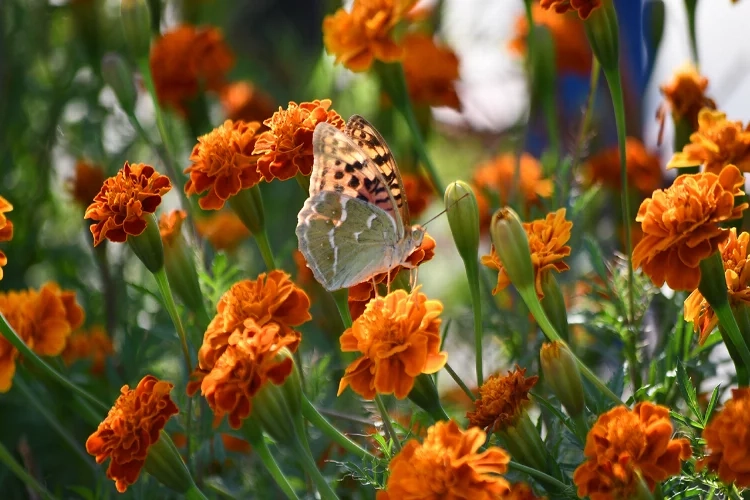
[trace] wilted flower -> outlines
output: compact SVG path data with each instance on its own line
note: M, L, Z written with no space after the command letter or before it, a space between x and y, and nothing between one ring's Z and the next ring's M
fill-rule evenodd
M702 108L716 109L715 102L706 96L705 92L709 84L708 79L700 75L693 64L686 64L676 71L671 81L661 86L660 90L673 117L676 122L685 119L691 126L692 130L696 130L698 126L698 115Z
M642 268L656 286L661 286L666 282L671 289L691 291L697 288L701 278L700 262L718 250L718 246L729 236L729 230L721 228L718 224L724 221L739 218L748 204L735 205L735 197L743 195L744 178L737 168L731 165L724 168L719 174L705 173L679 176L668 189L654 191L652 198L642 201L636 220L642 224L644 237L633 250L633 266Z
M396 290L384 297L376 297L368 303L363 313L340 337L342 352L359 352L363 354L347 367L338 389L339 396L349 385L358 394L367 399L373 399L376 394L394 394L397 399L404 399L413 388L416 377L423 373L430 374L439 371L447 362L447 353L439 351L441 341L439 328L441 321L439 317L443 307L439 301L429 300L417 288L409 294L403 290Z
M671 439L673 427L669 417L669 408L642 401L631 410L624 406L619 406L601 415L588 434L584 451L587 461L577 468L573 477L580 497L589 497L593 500L605 500L615 498L631 498L641 477L652 492L657 483L680 473L682 461L693 456L688 439Z
M314 130L318 123L327 122L342 130L345 124L339 113L329 109L331 101L326 99L300 103L290 102L286 110L280 108L274 115L263 122L270 129L259 136L252 154L261 155L258 161L258 170L265 180L269 182L275 178L282 180L290 179L299 173L303 175L310 175L313 163L313 150L312 139Z
M471 427L477 427L492 432L513 426L521 416L529 399L528 393L538 380L538 376L525 377L526 369L516 366L515 370L509 371L507 375L496 374L488 378L479 389L479 398L474 402L475 410L466 414Z
M0 242L6 242L11 240L13 235L13 225L11 221L6 218L5 213L12 211L13 207L6 199L0 196ZM3 277L3 271L2 267L7 264L7 256L0 250L0 281Z
M668 164L666 168L704 165L704 171L718 174L727 164L734 164L741 172L750 172L750 124L744 127L740 121L733 122L726 119L726 113L703 108L698 115L698 130L690 135L690 143L686 144L681 152L676 152Z
M581 19L587 19L593 10L601 6L602 4L602 0L540 0L540 6L545 9L554 9L559 15L572 10L577 11Z
M142 379L133 391L125 384L121 389L121 393L105 419L87 440L86 445L87 452L96 457L97 464L111 458L107 471L107 478L115 480L118 491L122 493L137 480L148 455L149 447L159 439L161 431L170 417L180 412L169 394L173 387L171 383L159 380L150 374Z
M410 33L404 37L403 42L404 54L402 63L410 98L416 103L422 103L432 106L446 106L456 109L460 109L460 102L455 87L455 83L459 78L459 60L455 53L449 48L437 45L433 37L422 33ZM429 64L424 63L429 60Z
M524 202L528 205L532 205L538 202L540 197L549 197L553 192L553 182L549 179L543 179L541 165L537 159L527 153L523 153L520 160L520 172L518 176L518 186L514 185L516 174L516 169L519 163L516 157L511 154L504 153L478 166L474 172L473 181L478 188L477 192L486 191L491 195L497 195L500 205L507 205L512 192L519 191Z
M725 276L730 304L734 305L740 303L750 305L750 261L748 261L748 244L750 240L750 234L744 232L737 236L735 228L730 228L728 238L718 246L722 258L725 271ZM684 320L693 322L695 330L700 332L699 344L703 344L718 323L718 317L697 288L687 298L684 303Z
M218 211L214 215L197 219L195 223L198 234L209 241L216 250L225 250L232 251L244 240L250 236L250 232L240 218L232 211Z
M541 299L544 295L542 289L542 274L551 270L562 272L570 268L562 259L570 254L571 248L566 244L570 237L570 231L573 223L565 219L566 209L563 208L547 215L545 219L536 220L529 223L523 223L523 227L528 237L528 241L535 278L535 287L537 294ZM492 269L498 270L498 282L492 294L495 294L509 285L511 282L493 244L490 254L481 257L481 263Z
M215 28L200 28L188 25L182 25L164 34L152 44L150 56L150 66L158 99L161 104L169 106L183 114L187 113L187 103L198 96L201 91L210 91L219 92L225 86L227 74L234 64L234 56L226 44L220 31Z
M106 358L113 353L113 346L110 338L101 326L94 326L86 331L78 331L72 334L68 339L64 350L61 355L66 365L69 365L79 360L91 360L90 371L94 374L99 374L103 372L105 365Z
M493 500L510 491L508 482L500 475L506 472L510 456L499 447L493 446L478 454L486 439L486 433L476 427L463 432L453 420L438 422L427 430L427 436L421 444L413 439L407 442L402 449L391 461L389 465L390 474L385 490L378 492L377 500L384 500L408 498L468 498L480 500Z
M355 0L349 13L341 8L323 20L323 41L327 52L335 56L336 63L340 63L352 71L367 71L375 59L385 62L399 61L403 56L403 49L392 38L393 28L403 19L417 0Z
M229 198L237 194L241 190L255 186L261 179L257 166L258 155L252 153L258 138L256 133L260 126L259 122L234 122L227 119L221 126L198 138L198 142L194 147L190 156L191 165L183 171L190 176L184 187L187 196L209 192L200 198L199 205L203 210L220 210Z
M698 469L706 468L718 474L721 481L728 485L733 483L740 488L750 487L750 470L747 465L750 460L750 412L750 388L741 387L732 390L732 399L726 402L723 409L716 413L703 431L702 437L706 440L707 456L698 461Z
M99 192L88 207L84 215L84 219L91 219L98 222L90 226L95 247L106 238L113 242L126 242L128 235L139 236L147 227L146 215L154 212L161 202L162 196L171 189L170 179L156 172L153 167L142 163L132 164L125 162L124 167L113 177L106 179Z
M626 140L626 168L629 184L644 193L650 193L662 185L661 158L656 154L650 153L639 139L629 136ZM621 189L620 155L618 146L613 146L589 158L584 167L591 183L601 183L608 187L617 190Z
M78 203L85 206L89 205L101 189L106 177L104 171L99 165L83 160L78 160L75 166L75 176L69 181L68 188L74 199Z
M272 97L250 83L242 81L229 84L222 89L220 97L222 105L228 119L236 121L254 122L252 121L262 122L273 114L276 110L276 105Z

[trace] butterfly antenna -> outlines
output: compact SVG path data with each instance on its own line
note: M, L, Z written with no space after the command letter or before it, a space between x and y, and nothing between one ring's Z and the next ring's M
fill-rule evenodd
M429 223L435 220L439 217L444 214L450 209L463 199L470 195L467 193L463 195L463 196L456 200L443 210L431 218L423 224L422 223L422 227L426 227Z

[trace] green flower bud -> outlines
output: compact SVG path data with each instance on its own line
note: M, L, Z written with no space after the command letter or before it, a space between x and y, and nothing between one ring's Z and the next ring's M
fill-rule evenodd
M149 7L145 0L122 0L120 9L122 26L125 40L131 52L132 57L136 60L148 59L150 51L151 34L150 29L151 24Z
M103 57L101 65L103 81L114 91L120 105L126 113L130 115L134 111L137 95L132 72L123 58L118 53L108 53Z
M241 190L235 195L228 199L229 205L253 235L259 235L265 229L264 211L261 192L258 184L247 189Z
M582 414L585 406L582 380L575 359L567 346L563 342L556 341L543 344L540 353L540 363L545 380L571 417L576 417Z
M590 15L584 22L585 31L593 52L595 56L600 63L604 71L617 71L619 68L619 30L616 12L611 0L604 0L601 6L593 10Z
M146 228L140 235L136 236L129 235L127 239L128 244L136 255L144 264L150 272L156 273L164 267L164 254L162 242L157 222L153 213L144 213L144 217L147 224Z
M456 181L448 186L444 196L447 217L456 246L463 260L476 262L477 258L480 238L479 221L479 212L476 198L472 189L468 184L462 181Z
M437 389L430 375L424 373L417 376L414 380L414 386L408 395L408 399L427 412L432 416L435 421L450 420L446 414L440 403L439 396Z
M193 480L185 464L176 447L166 432L161 430L159 439L149 447L147 457L143 467L148 473L165 486L179 493L185 493L192 488L196 488Z
M491 239L500 260L510 280L521 294L527 293L536 294L535 289L534 274L527 234L523 227L517 214L510 207L504 207L493 215L490 227Z
M567 317L567 311L563 295L558 283L553 273L548 270L542 272L541 281L542 291L544 295L541 301L542 308L555 329L566 342L569 337L569 327Z

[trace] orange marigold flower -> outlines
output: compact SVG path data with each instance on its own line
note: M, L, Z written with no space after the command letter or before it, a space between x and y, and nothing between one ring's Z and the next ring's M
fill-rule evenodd
M399 273L405 269L412 269L433 258L436 242L429 234L425 233L422 243L407 258L403 265L398 266L387 273L381 273L364 282L349 288L348 303L352 319L357 319L364 311L366 306L373 298L377 296L377 285L395 280Z
M439 301L429 300L417 288L409 294L403 290L397 290L384 297L377 297L368 303L363 313L340 337L342 352L359 352L363 354L348 366L339 386L338 395L342 393L347 386L366 399L373 399L376 394L394 394L399 399L405 398L413 388L415 378L422 373L429 374L439 371L447 362L447 353L439 351L441 341L439 328L441 321L439 317L443 307Z
M523 223L524 229L527 233L532 263L535 275L535 287L538 297L543 298L542 283L542 275L549 270L560 272L570 269L562 259L570 254L571 248L565 244L570 238L570 232L573 224L565 219L566 209L563 208L547 215L545 219L536 220L529 223ZM481 257L481 263L490 268L499 271L497 285L493 291L493 295L508 286L511 282L501 262L493 245L490 254Z
M151 47L150 66L158 99L162 105L170 106L182 114L187 114L187 102L197 97L202 90L218 92L225 86L226 75L234 64L234 57L230 49L226 44L220 31L215 28L200 28L188 25L182 25L166 33L154 41Z
M519 482L520 483L515 483L510 486L510 491L498 497L503 500L546 500L546 497L540 497L536 496L531 488L527 483Z
M163 242L168 245L172 243L175 239L180 237L182 224L188 215L185 210L173 210L160 216L158 224L161 238Z
M6 242L11 240L13 235L13 225L11 221L6 218L5 213L12 211L13 207L6 199L0 196L0 242ZM3 271L2 267L7 264L7 256L0 250L0 281L3 277Z
M259 122L234 122L227 119L221 126L198 138L198 142L194 147L190 156L191 165L183 171L190 176L184 187L187 196L209 192L198 200L200 207L205 210L219 210L230 197L235 195L241 190L255 186L262 179L257 168L258 155L252 153L258 138L256 133L260 126Z
M68 184L68 188L75 201L81 205L88 206L101 189L106 177L104 170L98 165L85 160L78 160L75 166L75 174Z
M503 449L493 446L480 453L477 453L486 440L486 433L476 427L463 432L453 420L438 422L427 430L427 436L421 444L413 439L407 442L402 449L391 461L389 465L390 474L385 490L377 492L377 500L404 499L418 498L425 499L450 499L469 498L479 500L493 500L510 491L509 484L501 475L506 472L510 457Z
M684 146L682 152L676 152L668 164L667 168L704 165L704 171L718 174L726 165L733 164L743 172L750 172L750 122L744 129L741 121L732 122L726 119L726 114L706 108L700 111L698 118L698 130L690 136L690 143Z
M117 489L121 493L126 491L127 487L135 483L146 460L149 447L159 439L161 431L169 419L179 411L169 394L173 387L171 383L159 380L150 374L142 379L133 391L125 384L121 389L121 393L105 419L88 439L86 445L87 452L96 457L96 463L102 463L109 457L111 460L106 473L108 478L115 480Z
M282 271L274 270L267 274L263 273L255 281L244 280L234 284L221 298L217 306L217 313L208 326L203 338L203 342L198 354L198 368L193 375L193 380L188 386L188 391L191 395L197 390L203 377L210 372L229 345L229 338L233 333L245 331L245 322L251 318L261 327L270 323L279 324L279 337L291 337L295 341L286 345L289 350L295 351L300 340L300 334L291 328L302 324L311 319L309 311L311 301L304 291L292 282L289 275Z
M238 453L250 453L251 449L251 445L245 440L226 433L221 433L220 437L225 450L228 451Z
M272 322L260 325L251 317L243 322L242 329L235 329L227 340L227 344L210 371L202 380L200 385L202 393L215 415L215 424L219 423L223 416L228 415L229 425L236 430L242 426L242 420L248 417L252 409L252 397L269 381L280 386L293 370L293 359L288 356L277 356L283 347L296 348L299 338L292 335L283 335L280 324Z
M91 219L98 222L90 226L95 247L106 238L113 242L125 242L128 235L139 236L147 227L146 214L154 212L161 202L162 196L172 188L169 178L156 172L153 167L142 163L132 164L125 162L124 167L114 176L107 179L85 212L84 219Z
M307 265L306 260L304 256L298 249L294 249L292 255L297 271L296 280L300 285L305 286L309 284L314 282L314 276L311 270Z
M702 436L705 440L708 453L706 457L698 461L698 469L706 468L717 473L722 482L729 484L735 483L738 488L750 488L750 470L747 465L750 461L750 413L750 388L746 387L732 389L732 399L726 402L722 410L715 414L703 431Z
M513 426L521 415L529 399L528 393L538 380L538 376L525 377L526 369L516 366L515 370L509 372L504 376L497 374L493 375L486 380L479 389L479 399L475 400L475 410L466 414L471 427L477 427L492 432Z
M290 179L299 173L303 175L310 175L313 163L313 152L312 139L314 130L318 123L325 122L329 123L340 129L344 128L345 122L338 113L329 109L332 102L328 99L300 103L290 102L286 110L281 108L269 118L263 122L270 130L262 133L257 140L253 153L257 155L262 155L258 160L258 170L265 180L269 182L275 178L282 180Z
M540 197L548 197L552 195L554 186L552 180L542 178L542 168L538 160L528 153L522 153L520 164L519 185L514 189L515 174L518 162L516 157L512 154L504 153L478 166L474 173L473 184L479 188L477 192L485 191L492 196L497 196L500 205L508 204L511 193L515 190L520 191L527 206L538 203Z
M429 180L425 176L417 174L409 174L407 173L402 175L405 193L409 208L410 213L413 219L417 219L424 211L428 206L432 200L435 192L433 187Z
M66 365L70 365L76 361L86 359L91 361L90 371L94 374L101 374L105 366L106 358L113 353L113 346L110 338L101 326L93 326L87 331L79 331L71 335L68 340L64 350L61 355Z
M666 282L671 289L691 291L698 287L701 278L700 261L717 251L718 247L729 235L729 230L719 227L720 222L741 217L743 210L748 207L747 203L734 206L736 196L743 196L744 177L736 167L729 165L718 174L706 173L679 176L668 189L654 191L652 198L642 201L636 220L642 224L644 237L633 250L633 266L642 268L656 286L661 286Z
M261 122L271 116L276 110L276 104L272 97L247 81L230 83L222 89L220 97L222 105L228 119L235 121L253 122L254 121Z
M410 97L414 102L426 104L432 106L447 106L458 110L461 106L455 87L455 83L459 78L459 61L457 56L450 48L437 45L433 37L423 33L410 33L405 36L403 40L404 55L402 64ZM429 64L424 63L429 60Z
M220 211L209 217L197 219L195 223L198 234L207 239L216 250L225 250L232 251L244 240L250 236L250 232L234 211Z
M715 102L706 96L705 92L709 83L708 79L699 74L696 68L691 64L686 64L676 71L671 81L661 86L660 90L666 101L666 104L671 111L674 121L685 119L691 124L693 130L698 129L698 116L701 109L705 108L716 109Z
M561 15L543 8L535 2L532 6L532 15L535 24L548 28L554 42L555 57L557 70L561 72L568 71L579 74L588 74L591 69L591 50L582 24L575 14ZM515 25L515 37L509 42L509 49L519 55L526 55L528 49L529 25L525 13L518 16Z
M644 193L650 193L661 186L663 177L661 167L661 158L656 154L650 153L639 139L629 136L626 140L626 166L629 184ZM601 183L608 187L617 190L621 189L620 162L619 149L616 145L593 156L586 162L585 169L590 183Z
M576 11L581 19L587 19L593 10L601 6L602 4L602 0L540 0L540 6L545 9L554 9L559 15L572 10Z
M601 415L588 434L584 450L587 461L577 468L573 478L578 490L579 497L588 497L592 500L608 500L614 498L630 498L636 488L639 475L653 492L655 484L680 473L682 461L693 456L688 439L671 439L673 427L669 417L669 409L649 402L640 402L630 411L626 406L619 406Z
M340 63L352 71L358 72L368 70L375 59L385 62L399 61L403 55L403 49L392 38L392 30L403 19L418 0L355 0L352 6L351 12L341 9L326 17L323 22L323 41L327 52L335 56L335 62Z

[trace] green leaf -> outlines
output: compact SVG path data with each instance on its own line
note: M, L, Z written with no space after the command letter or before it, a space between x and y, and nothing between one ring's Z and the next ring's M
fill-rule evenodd
M692 412L702 423L703 419L703 414L700 410L697 400L697 396L696 391L688 375L682 362L678 360L677 371L677 383L685 401Z
M707 407L703 421L704 425L707 425L710 420L719 398L721 385L715 387L713 391Z

